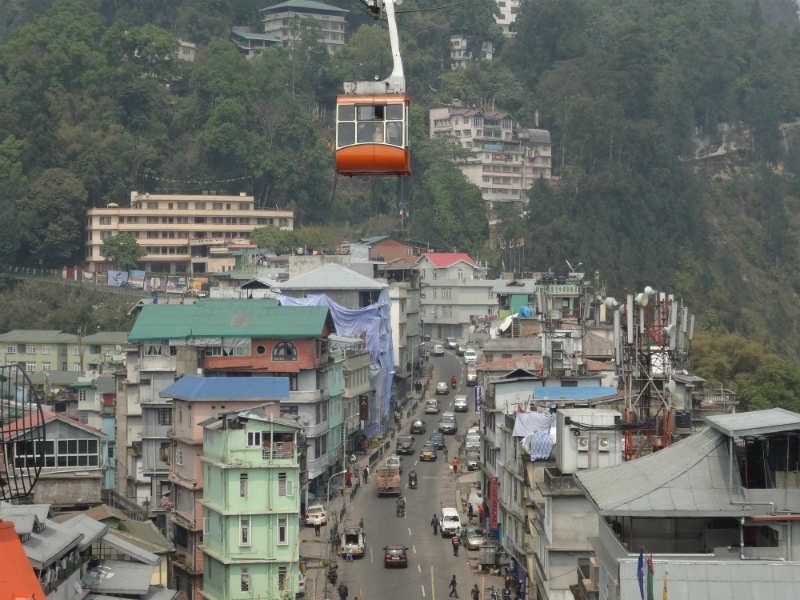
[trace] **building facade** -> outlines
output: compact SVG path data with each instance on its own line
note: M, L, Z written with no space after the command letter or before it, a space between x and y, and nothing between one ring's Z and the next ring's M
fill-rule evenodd
M127 339L127 332L98 332L91 335L78 335L66 333L59 330L13 330L0 335L0 364L23 363L26 372L46 371L71 371L83 374L86 370L96 371L103 363L120 362L124 357L123 347Z
M345 43L347 10L334 6L312 0L289 0L260 10L264 33L277 40L284 45L290 45L299 39L302 32L302 20L310 18L315 20L320 30L320 42L326 46L328 52L332 54Z
M185 195L151 194L131 191L130 207L121 207L115 203L110 203L104 208L93 208L88 210L86 249L86 260L90 271L105 271L114 267L101 253L103 241L118 234L127 233L133 236L146 253L138 262L149 271L165 273L206 273L212 248L225 247L233 242L249 243L251 232L256 228L271 225L284 230L292 230L294 225L293 211L267 210L256 210L253 196L190 194Z
M500 26L505 37L515 37L514 23L518 15L520 6L520 0L497 0L497 11L495 14L495 22Z
M209 600L249 600L256 597L268 600L296 597L299 579L300 475L298 448L299 426L293 421L276 418L263 409L255 408L236 413L227 413L203 422L203 524L203 588L200 596Z

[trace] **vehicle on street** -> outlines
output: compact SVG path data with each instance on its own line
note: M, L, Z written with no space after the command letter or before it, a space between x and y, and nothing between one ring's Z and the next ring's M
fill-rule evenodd
M441 395L445 395L449 393L448 386L447 382L443 381L441 381L436 384L436 394Z
M399 473L402 473L402 465L401 458L397 455L391 455L386 458L385 464L388 467L397 469Z
M477 450L481 445L481 438L479 434L468 434L465 438L465 449L468 451L473 448Z
M456 349L456 354L459 356L463 356L466 348L465 347L464 345L459 344Z
M419 455L419 460L426 462L434 462L438 459L437 451L436 447L432 443L428 442L423 446L423 448Z
M456 338L452 337L448 337L447 339L446 337L446 341L448 348L452 349L456 349L458 345L458 342Z
M306 511L304 521L306 526L313 526L317 524L321 526L327 524L327 515L324 506L320 504L316 504L308 507Z
M466 395L457 395L454 399L454 411L459 412L468 412L468 403Z
M460 534L461 528L461 524L457 509L450 507L442 507L439 517L439 527L442 537L451 537Z
M443 449L445 445L444 435L438 432L431 435L430 442L438 449Z
M397 495L401 494L400 475L398 467L383 466L377 469L377 495Z
M475 425L469 428L466 435L480 435L480 430L479 426Z
M464 354L464 359L467 364L475 364L477 361L477 354L476 350L471 348L466 348Z
M449 434L454 435L457 430L457 425L455 416L453 412L446 411L442 415L439 422L438 427L439 432L445 434Z
M412 454L415 442L415 438L410 435L406 435L397 437L397 450L396 450L398 454Z
M437 414L439 411L439 403L437 399L433 398L428 398L425 403L425 408L424 412L427 414Z
M472 451L467 453L466 458L466 465L468 471L475 471L479 469L480 465L480 456L479 452Z
M469 386L477 386L477 369L473 365L469 365L467 369L466 378L466 384Z
M345 556L349 553L355 558L362 558L365 554L365 542L363 530L358 527L346 527L341 534L340 551L341 556Z
M465 533L462 537L464 543L469 550L478 550L487 540L485 531L479 527L471 526L466 528Z
M410 433L415 434L423 434L426 432L425 423L420 420L416 420L412 422L410 429Z
M305 593L305 575L302 569L298 569L298 583L296 597L304 597Z
M408 567L407 547L400 545L390 545L384 547L384 567L388 568L391 567Z
M435 356L443 356L444 354L444 348L442 344L435 344L433 348L433 350L431 354Z

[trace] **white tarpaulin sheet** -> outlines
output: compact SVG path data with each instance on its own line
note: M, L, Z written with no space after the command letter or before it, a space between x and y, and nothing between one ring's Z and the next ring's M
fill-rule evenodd
M535 432L540 431L548 432L553 422L553 415L548 413L533 412L529 413L516 413L514 428L512 434L513 437L524 437Z

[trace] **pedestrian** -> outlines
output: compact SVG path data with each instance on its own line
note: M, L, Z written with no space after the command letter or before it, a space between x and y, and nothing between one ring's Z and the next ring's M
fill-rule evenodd
M434 514L431 521L431 524L433 531L434 536L437 535L438 525L438 520L435 514Z
M477 582L473 587L471 591L471 596L472 600L480 600L480 591L478 587Z
M482 524L483 520L484 514L483 504L480 504L478 508L478 514L479 520Z
M319 537L320 535L320 524L321 523L317 522L314 524L314 528L316 537Z
M468 518L471 522L474 516L474 512L472 502L468 503Z
M352 480L352 475L350 471L348 469L345 473L345 481L347 489L352 487L352 483L351 478Z
M459 540L458 534L453 534L451 541L453 549L453 555L457 557L460 543L460 538Z
M348 549L345 556L345 560L348 561L353 561L352 549L348 548Z
M348 595L349 591L346 585L342 582L341 582L338 587L338 592L340 600L347 600Z
M443 451L445 459L446 460L448 460L448 450L446 444L443 447Z
M359 527L363 532L364 528L364 520L363 516L362 516L359 521Z
M455 574L453 574L449 584L450 592L448 597L453 597L458 598L457 587L456 577Z
M363 471L363 478L365 483L369 482L368 481L369 473L369 467L367 466L366 465Z
M454 474L456 474L458 470L458 460L455 456L452 462L453 470Z

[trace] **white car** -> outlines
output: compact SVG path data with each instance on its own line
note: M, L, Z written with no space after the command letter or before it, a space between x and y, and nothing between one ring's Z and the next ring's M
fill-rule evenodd
M435 344L433 348L432 354L435 356L443 356L444 354L444 347L440 344Z
M450 349L456 349L458 345L458 342L456 338L452 337L449 337L446 339L447 345Z
M447 507L442 507L439 519L439 524L440 532L442 537L451 537L460 534L461 526L460 519L457 511L455 508Z
M319 504L312 505L307 508L304 519L305 525L310 526L314 526L318 524L321 526L327 524L327 515L324 506Z
M436 384L436 394L443 395L447 395L449 390L447 382L441 381Z
M454 401L453 410L457 412L468 412L468 404L466 395L456 395Z
M481 446L481 438L479 434L467 434L465 437L465 449L469 450L471 449L475 449L479 450Z
M400 457L397 455L389 455L386 460L386 466L389 467L398 469L398 472L402 473L402 465Z
M464 359L465 363L469 364L473 364L477 362L477 351L471 348L467 348L464 352Z

